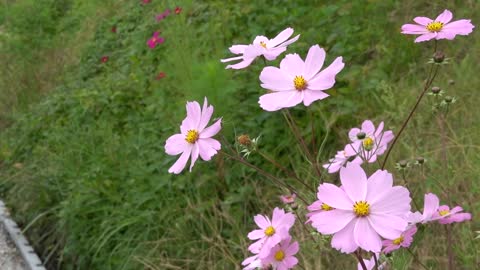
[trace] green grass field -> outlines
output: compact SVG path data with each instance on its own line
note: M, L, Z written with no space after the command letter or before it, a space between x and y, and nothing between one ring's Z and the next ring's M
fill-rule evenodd
M296 172L308 185L317 186L320 181L287 128L282 114L263 111L258 105L258 97L264 93L257 76L265 64L257 60L246 70L228 71L219 59L229 57L228 46L250 42L257 35L273 36L287 27L293 27L302 37L286 53L298 52L303 58L311 45L318 44L327 51L326 64L342 55L346 64L328 98L309 107L297 106L291 112L309 145L317 150L320 163L326 162L346 142L349 128L361 125L362 120L385 121L386 127L397 132L421 91L433 49L433 42L414 44L413 37L400 34L400 26L418 16L434 17L446 8L454 12L454 19L470 18L475 26L480 22L480 2L474 0L452 1L337 0L205 1L153 1L145 6L138 0L6 0L0 6L0 198L4 199L49 269L156 269L241 269L240 262L249 255L247 233L255 227L253 216L259 213L270 214L273 208L282 204L278 197L287 192L257 172L219 154L210 162L198 162L190 174L187 170L177 177L166 172L176 159L164 153L165 140L178 131L178 125L185 117L185 101L208 99L215 107L214 117L223 116L222 138L233 145L238 135L260 136L261 150ZM443 123L442 114L432 108L438 99L427 95L393 151L386 168L395 175L396 183L403 184L403 173L395 169L395 162L425 157L425 166L410 165L404 175L416 201L423 205L423 193L433 192L450 205L461 205L474 216L470 222L454 225L453 248L456 269L480 269L480 240L474 240L480 227L477 217L480 209L480 152L479 87L480 35L477 28L468 36L459 36L453 41L440 40L438 47L450 58L450 64L442 66L434 84L456 99ZM329 238L309 234L297 223L293 229L301 248L298 257L304 269L356 269L356 259L331 249ZM432 269L447 269L446 237L443 225L434 224L417 234L413 247L423 263ZM248 161L298 187L311 203L317 198L254 152ZM422 269L406 251L398 251L390 258L392 269ZM151 50L145 44L154 31L160 31L166 42ZM181 6L183 11L157 22L154 15ZM326 182L338 181L335 175L326 175ZM298 212L304 215L306 206L300 203ZM377 169L376 164L369 164L369 174ZM163 79L155 79L160 72L167 74ZM108 56L108 62L101 63L102 56ZM283 55L271 64L277 66Z

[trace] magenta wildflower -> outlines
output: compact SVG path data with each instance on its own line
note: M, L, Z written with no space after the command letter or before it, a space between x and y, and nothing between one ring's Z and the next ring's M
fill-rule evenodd
M100 60L101 60L102 63L104 63L108 62L109 58L108 56L102 56Z
M168 16L169 16L171 12L170 9L166 9L164 12L156 16L156 20L159 21L163 20L164 19Z
M287 46L298 40L300 34L289 40L294 31L292 28L288 28L279 33L274 39L269 39L264 36L257 36L254 40L252 44L246 45L234 45L229 48L230 52L239 56L234 57L225 59L221 59L221 62L229 62L238 60L242 60L236 64L229 65L225 68L240 69L244 68L248 66L254 61L256 57L263 55L265 59L270 61L274 60L282 53L286 50Z
M176 7L174 11L176 15L180 14L182 12L182 8L180 7Z
M362 164L363 162L362 158L352 151L347 151L346 147L351 148L351 146L347 145L343 151L338 151L334 158L330 159L329 163L323 164L323 167L328 170L328 173L335 173L339 171L347 162L350 162L356 164Z
M298 264L298 259L294 256L299 250L299 246L298 242L291 243L291 237L289 236L283 240L277 245L270 250L270 254L266 257L264 261L265 261L267 265L272 265L273 269L280 270L284 270L291 269Z
M164 38L159 36L160 32L154 32L151 38L147 41L147 45L152 49L153 49L157 46L155 45L161 44L165 41Z
M393 140L394 136L392 130L384 131L383 132L384 124L382 121L376 130L375 127L371 120L365 120L362 124L361 128L352 128L349 133L349 137L352 143L348 145L345 149L347 156L351 156L357 154L364 160L369 163L373 163L377 160L377 156L381 155L387 150L388 144Z
M181 133L173 135L167 139L165 146L166 153L170 155L177 155L182 154L179 158L168 171L170 173L178 174L184 169L189 158L191 157L190 172L199 156L205 161L209 161L217 152L221 147L220 143L211 137L216 135L221 129L221 119L217 120L214 124L208 127L207 126L212 116L214 110L213 106L209 106L208 103L207 98L204 99L203 109L201 109L200 105L197 101L189 102L188 101L186 106L187 114L180 127Z
M326 52L316 44L309 49L305 62L300 57L298 54L289 54L280 62L280 68L269 66L264 68L260 75L261 85L263 88L273 91L260 97L259 103L262 108L267 111L275 111L284 108L292 107L302 102L306 106L311 105L314 101L323 99L330 96L323 91L332 87L335 83L335 76L343 69L344 65L341 57L337 57L332 64L325 69L320 71L324 63Z
M439 206L439 199L434 193L429 193L425 195L424 202L424 206L423 215L419 212L411 213L408 218L411 223L413 224L421 222L421 223L425 223L438 220L439 224L448 224L456 222L462 222L471 219L471 213L459 213L463 211L462 207L458 206L451 209L446 205Z
M285 204L290 204L294 203L296 198L296 194L294 192L293 194L285 195L281 195L280 197L281 201Z
M474 26L471 22L471 20L465 19L455 21L451 22L453 15L449 10L444 10L435 20L425 17L417 17L413 20L418 24L406 24L402 26L402 33L404 34L421 35L415 39L415 42L420 42L427 41L433 39L439 40L440 39L444 39L453 40L456 35L466 35L470 34L473 30Z
M459 223L464 221L471 220L471 214L469 213L460 213L463 211L463 207L457 206L451 209L447 205L443 205L438 208L437 212L434 213L433 218L434 220L438 219L439 224L444 224Z
M399 186L393 186L393 179L391 174L384 170L378 170L368 178L360 165L348 163L346 167L340 169L341 188L329 183L319 185L317 196L331 209L327 211L322 211L310 217L313 226L322 234L333 234L331 246L345 253L352 253L359 247L367 251L380 252L382 246L381 237L388 239L395 239L405 230L408 224L405 217L410 210L410 194L406 188Z
M290 213L285 213L284 209L275 208L273 212L272 221L266 216L260 215L256 215L254 218L255 223L258 225L260 229L253 230L247 235L250 240L259 240L249 246L249 250L253 253L258 252L260 259L264 259L269 255L272 248L283 240L289 236L289 230L293 225L295 221L295 216Z
M385 247L383 251L386 254L398 249L401 247L408 248L411 244L413 240L413 236L417 231L417 230L416 226L412 226L409 228L398 237L393 240L384 240L382 243L383 247L384 245Z

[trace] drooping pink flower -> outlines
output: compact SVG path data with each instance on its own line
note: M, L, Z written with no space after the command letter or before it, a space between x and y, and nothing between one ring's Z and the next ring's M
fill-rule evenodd
M369 120L365 120L362 124L361 128L352 128L349 133L349 138L353 142L345 147L346 155L351 156L357 154L364 160L369 163L376 162L378 156L383 154L387 150L388 144L393 140L394 136L392 130L384 131L383 132L384 124L382 121L379 125L376 130L373 123Z
M288 28L279 33L274 39L269 39L264 36L257 36L254 40L252 44L246 45L234 45L229 48L230 52L240 56L225 59L221 59L221 62L229 62L238 60L242 60L239 63L227 66L226 68L239 69L244 68L248 66L254 61L256 57L263 55L265 59L270 61L274 60L282 53L286 50L287 46L298 40L300 34L291 39L289 39L294 32L293 28Z
M213 106L209 105L206 97L204 100L203 109L201 109L200 105L197 101L189 102L188 101L186 106L187 114L180 127L181 133L173 135L167 139L165 146L166 153L170 155L177 155L182 154L179 158L168 171L170 173L178 174L184 169L189 158L191 157L190 172L199 156L205 161L209 161L217 152L221 147L220 143L211 137L216 135L221 129L221 119L217 120L214 124L208 127L207 126L212 116L214 110Z
M444 224L459 223L464 221L471 220L471 214L469 213L460 213L463 211L463 207L457 206L451 209L447 205L443 205L438 208L438 210L434 213L433 218L433 220L438 220L439 224Z
M444 39L453 40L456 35L466 35L470 34L473 30L474 26L471 22L471 20L465 19L455 21L451 21L453 17L452 13L448 10L444 10L435 20L425 17L417 17L413 20L418 24L406 24L402 26L402 33L404 34L421 35L415 39L415 42L420 42L427 41L433 39L439 40L440 39Z
M266 258L270 253L271 249L276 245L289 236L289 230L293 225L295 221L295 216L290 213L285 213L284 209L275 208L273 212L272 221L266 216L260 215L256 215L254 218L255 223L261 228L251 231L248 235L249 240L258 240L250 246L249 249L254 254L258 249L259 258L262 259Z
M298 259L294 256L299 250L299 245L296 241L291 244L291 237L289 236L283 240L277 245L270 250L270 254L264 260L267 265L273 266L273 269L282 270L292 269L296 265L298 264Z
M417 231L417 230L416 226L412 226L409 228L395 239L391 240L383 240L382 245L385 247L383 251L386 254L398 249L401 247L408 248L411 244L413 240L413 236Z
M294 192L293 194L285 195L281 195L280 197L281 201L285 204L290 204L294 203L296 198L296 194Z
M154 32L151 38L147 41L147 45L152 49L154 49L157 45L162 44L165 40L164 38L159 36L160 33L158 32Z
M346 253L354 252L359 247L367 251L380 252L382 246L381 237L388 239L395 239L405 230L408 224L404 217L410 210L410 194L406 188L399 186L393 186L393 179L391 174L384 170L378 170L368 178L360 165L348 163L346 167L340 169L341 188L329 183L319 185L317 197L332 209L317 213L311 217L313 227L323 234L333 234L332 247Z
M298 54L289 54L280 62L280 68L269 66L264 68L260 75L261 86L273 92L260 96L259 103L262 108L267 111L275 111L284 108L292 107L302 102L306 106L308 106L317 100L323 99L330 96L323 91L333 87L335 80L335 76L343 69L344 65L341 57L337 57L332 64L325 69L320 71L324 63L326 52L316 44L310 48L304 63Z
M329 163L323 164L323 168L327 169L328 173L335 173L339 171L343 166L349 162L356 164L362 164L363 162L362 158L359 155L352 151L347 151L346 147L350 148L352 146L348 145L343 149L345 150L341 151L338 151L334 158L330 159Z
M375 267L375 260L373 256L372 257L370 260L363 259L363 263L364 262L367 269L368 270L373 270ZM384 262L379 265L378 270L382 270L385 269L386 265L386 262ZM360 263L357 264L357 269L359 270L363 270L363 269ZM379 258L379 254L378 253L376 254L377 258Z

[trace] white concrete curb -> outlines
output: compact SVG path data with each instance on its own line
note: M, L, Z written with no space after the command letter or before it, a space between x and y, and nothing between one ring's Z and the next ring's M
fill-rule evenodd
M21 231L16 223L11 219L3 201L0 200L0 220L4 225L11 239L15 244L25 262L25 263L30 270L46 270L41 261Z

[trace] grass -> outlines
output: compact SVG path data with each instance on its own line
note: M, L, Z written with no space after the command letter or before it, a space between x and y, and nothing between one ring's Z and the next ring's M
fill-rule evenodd
M386 122L386 126L397 131L420 91L432 49L431 44L413 44L412 38L398 34L400 25L421 14L432 17L446 8L452 10L457 18L472 18L474 25L480 18L474 11L480 7L475 1L448 1L442 4L423 1L303 1L274 1L276 5L247 1L154 1L146 6L133 1L27 1L2 4L0 44L2 69L0 77L0 113L2 128L0 148L1 168L0 195L6 200L49 269L235 269L247 254L247 233L254 227L252 215L268 212L280 203L277 196L286 192L259 174L219 155L213 161L197 163L193 172L174 177L166 172L176 158L164 155L163 142L178 129L178 123L183 119L185 100L201 100L205 95L215 107L214 117L224 116L223 137L232 144L237 135L246 133L259 138L262 151L276 157L312 185L320 183L297 146L280 113L265 113L257 105L258 96L264 91L258 85L258 75L264 65L257 61L247 70L235 71L225 70L219 59L227 57L229 45L248 42L260 32L271 37L289 25L302 37L288 49L304 57L311 44L319 44L327 50L327 64L341 54L347 64L329 98L306 109L300 106L291 111L307 141L324 142L318 159L325 162L347 139L348 130L365 119ZM427 161L424 167L410 166L405 177L418 202L422 202L424 192L435 192L444 202L461 205L475 217L472 222L454 226L454 253L458 269L471 269L479 264L479 242L473 240L480 224L476 220L480 187L476 178L479 174L479 124L476 117L479 98L473 92L480 83L477 73L480 50L478 33L439 44L452 60L452 64L443 67L436 84L458 99L448 111L444 137L439 132L439 113L433 112L434 97L427 96L393 152L387 167L401 184L402 173L394 169L396 161L424 156ZM331 250L328 239L315 235L316 245L301 226L295 226L295 234L301 243L300 263L307 269L354 268L354 259ZM435 224L420 232L414 246L423 263L435 269L446 269L445 229ZM402 250L392 256L393 269L418 269L418 264ZM166 42L154 50L148 49L145 42L155 30L161 30ZM183 12L159 22L154 21L154 15L176 5L182 6ZM282 173L253 153L249 161L280 177ZM164 79L154 80L159 71L167 73ZM101 64L100 57L109 55L109 62ZM305 193L310 202L316 194ZM303 215L306 206L301 205L298 211ZM449 162L442 158L446 148ZM310 132L313 119L315 133ZM333 175L326 181L337 181ZM115 25L118 33L110 32ZM377 167L367 167L371 173Z

